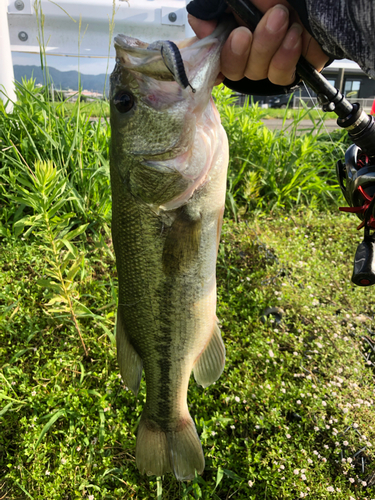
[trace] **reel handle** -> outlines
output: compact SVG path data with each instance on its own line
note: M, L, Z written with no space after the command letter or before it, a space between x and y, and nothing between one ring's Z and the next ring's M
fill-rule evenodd
M375 284L375 242L370 239L366 239L366 235L364 240L358 245L354 260L354 264L352 278L353 283L359 286L370 286Z

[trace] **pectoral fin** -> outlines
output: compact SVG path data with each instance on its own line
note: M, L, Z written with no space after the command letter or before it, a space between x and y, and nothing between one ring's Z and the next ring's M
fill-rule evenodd
M195 379L198 384L204 387L206 387L214 382L219 378L223 371L225 363L225 347L222 339L220 330L216 322L212 336L209 342L203 352L197 360L193 370Z
M198 254L200 246L202 221L200 216L193 216L188 213L186 207L181 207L177 216L172 225L168 230L163 251L163 271L168 275L183 271L187 266L191 265Z
M143 368L142 360L131 344L128 338L122 321L120 312L118 310L117 317L116 333L117 357L121 376L126 386L132 390L134 394L138 393L142 375L142 366Z

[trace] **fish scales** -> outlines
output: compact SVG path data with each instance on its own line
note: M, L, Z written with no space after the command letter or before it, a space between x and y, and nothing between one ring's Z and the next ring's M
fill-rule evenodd
M195 94L171 81L170 71L166 69L159 50L147 50L147 44L125 36L116 37L117 65L111 77L111 114L112 142L111 146L112 230L119 284L116 336L119 366L125 384L137 394L143 371L146 379L146 400L137 435L136 461L141 473L161 475L172 470L178 480L190 479L204 470L204 456L194 423L189 413L186 399L190 375L193 369L197 382L204 387L215 381L223 371L225 351L216 317L216 260L224 207L228 150L227 139L210 94L219 69L219 52L230 30L226 25L203 41L191 40L182 44L180 48L190 81L196 90Z

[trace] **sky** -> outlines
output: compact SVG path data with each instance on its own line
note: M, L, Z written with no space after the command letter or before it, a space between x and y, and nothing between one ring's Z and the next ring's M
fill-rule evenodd
M94 75L106 73L108 63L107 58L86 58L81 57L79 68L82 74ZM47 56L47 61L48 65L62 71L78 70L78 57ZM12 52L13 65L31 65L40 66L40 58L39 54L22 53L18 52ZM108 73L111 73L115 64L114 58L109 59Z

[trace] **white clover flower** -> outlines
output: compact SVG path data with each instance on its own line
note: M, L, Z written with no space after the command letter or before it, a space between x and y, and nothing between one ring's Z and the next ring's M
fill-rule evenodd
M36 395L36 391L32 391L31 395L34 396Z
M302 480L305 481L307 479L306 476L307 475L302 474L301 477Z
M352 463L352 458L349 457L347 460L348 463Z
M315 450L314 449L313 454L318 455L319 455L319 454L317 450Z
M326 429L330 429L330 425L326 425L326 427L325 425Z
M260 426L259 425L255 425L256 430L257 429L260 429Z
M344 458L342 458L342 463L346 463L346 459Z
M296 475L300 474L299 473L299 469L296 469L292 472Z
M327 486L327 491L332 492L336 491L335 490L333 486L329 486L328 488Z
M362 483L361 483L363 487L366 487L367 486L367 482L366 481L362 481Z
M296 402L299 406L301 404L301 400L297 400Z
M269 350L268 352L269 356L273 358L274 356L274 354L272 350Z
M349 480L352 484L353 483L355 482L354 478L349 478Z
M306 495L302 492L300 492L300 498L306 497L304 496Z
M94 500L94 495L89 495L88 500Z
M286 434L287 439L290 439L291 437L291 435L290 434Z
M252 487L254 485L254 481L249 480L248 483L249 487Z
M80 451L81 450L81 446L79 446L75 449L78 451Z
M61 462L63 465L68 461L64 458L62 458L61 461Z
M235 400L236 402L240 402L240 398L237 396L236 395Z
M327 405L326 401L323 400L322 403L323 406L326 406Z
M317 433L319 431L319 427L315 426L314 429Z
M235 425L231 425L230 427L231 429L235 429Z
M280 466L280 469L284 470L285 468L285 467L282 463Z
M322 460L325 464L327 461L328 460L324 457L323 456Z
M211 434L212 436L216 436L214 435L218 434L214 431L212 431Z
M343 441L343 445L346 446L348 446L349 442L348 444L348 441L344 440L346 441Z
M50 475L50 471L47 470L45 473L45 475L49 476Z
M307 460L309 464L312 464L313 462L313 460L309 458Z
M285 394L286 393L286 389L282 388L281 387L281 392Z
M356 423L354 423L353 426L354 428L358 428L358 424Z
M329 449L329 447L326 443L324 446L325 449Z

